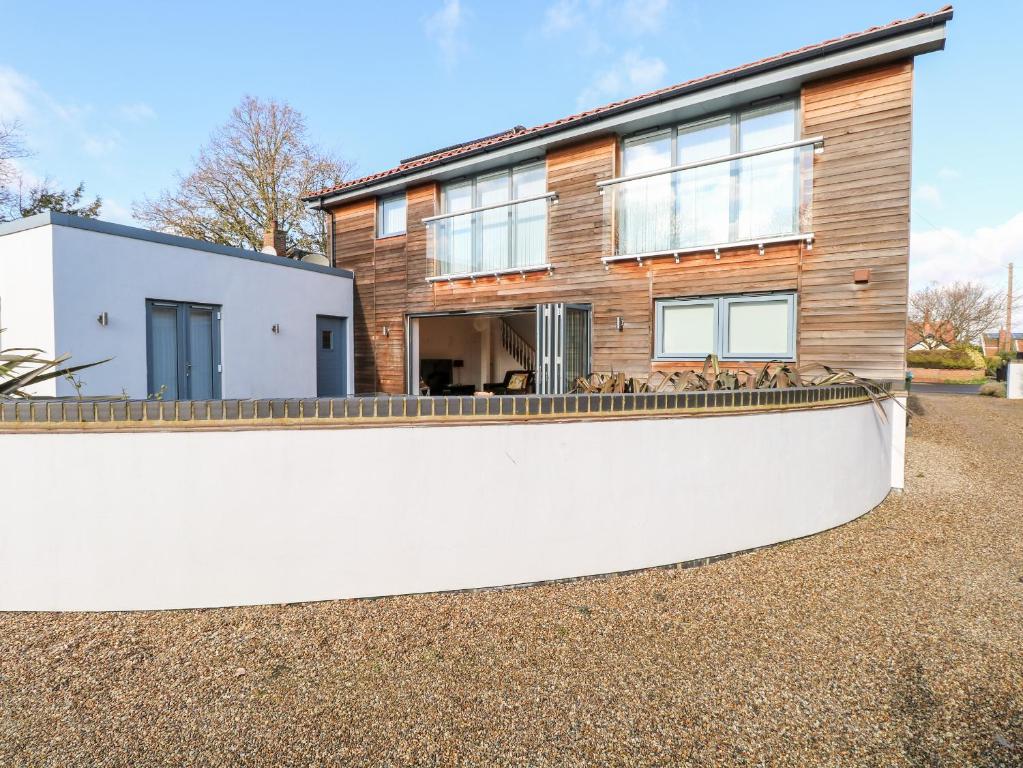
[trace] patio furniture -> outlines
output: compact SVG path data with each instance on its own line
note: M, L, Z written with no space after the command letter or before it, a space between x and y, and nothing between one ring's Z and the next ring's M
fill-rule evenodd
M506 372L503 382L485 383L483 390L498 395L514 395L529 394L534 391L535 375L533 371L525 370L511 370Z

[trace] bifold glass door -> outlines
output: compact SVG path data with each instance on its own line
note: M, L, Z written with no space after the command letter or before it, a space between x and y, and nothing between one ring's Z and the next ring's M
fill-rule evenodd
M148 393L166 400L183 399L205 400L221 398L220 325L220 307L211 305L151 300L147 302L147 345Z
M537 360L536 391L540 394L559 394L571 391L577 379L589 375L591 351L590 346L590 307L586 305L576 305L561 303L537 304Z

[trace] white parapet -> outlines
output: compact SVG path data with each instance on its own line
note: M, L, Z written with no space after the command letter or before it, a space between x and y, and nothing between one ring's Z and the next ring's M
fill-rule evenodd
M901 479L904 413L889 400L883 420L871 403L736 415L412 426L405 424L354 428L214 430L201 429L11 433L0 436L0 464L11 479L0 513L0 610L93 610L160 609L291 602L496 586L608 573L710 557L806 536L852 520L875 507Z
M891 455L891 489L903 491L905 485L906 442L908 413L907 406L907 397L903 395L896 395L886 403L886 410L890 413Z
M1023 399L1023 362L1011 362L1008 364L1006 385L1006 397L1010 399Z

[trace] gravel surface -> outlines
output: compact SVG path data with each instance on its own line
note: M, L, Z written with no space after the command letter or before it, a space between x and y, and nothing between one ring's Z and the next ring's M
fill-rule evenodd
M238 609L122 614L0 614L0 766L668 765L833 766L1023 766L1023 404L978 397L923 396L911 429L907 490L856 522L817 536L694 569L661 569L625 576L513 590Z

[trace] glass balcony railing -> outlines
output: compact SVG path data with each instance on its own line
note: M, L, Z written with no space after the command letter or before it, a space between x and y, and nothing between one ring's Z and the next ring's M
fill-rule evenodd
M602 183L606 221L611 221L614 235L613 258L668 254L682 250L701 250L766 240L793 239L811 232L814 139L792 145L741 153L719 160L710 160L622 177Z
M531 271L547 268L547 230L549 205L557 198L553 192L542 195L456 212L447 213L424 219L427 231L427 257L430 264L430 279L482 276Z

